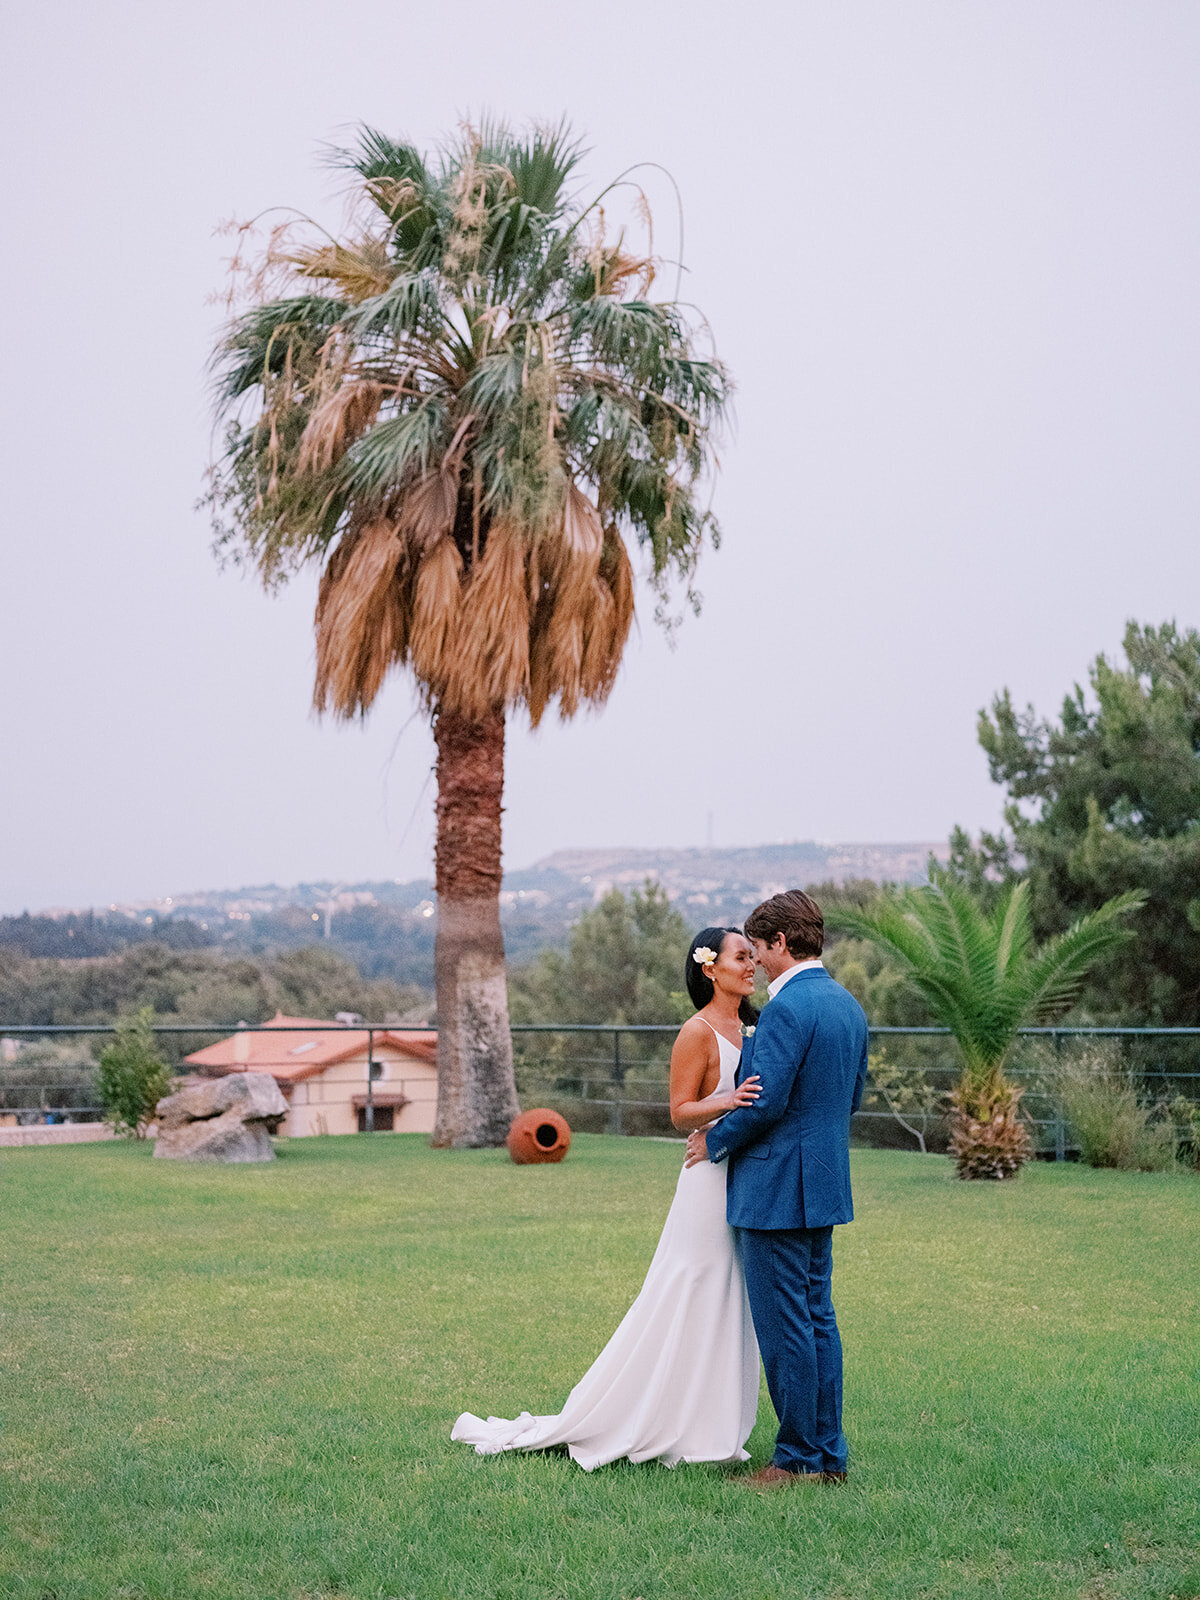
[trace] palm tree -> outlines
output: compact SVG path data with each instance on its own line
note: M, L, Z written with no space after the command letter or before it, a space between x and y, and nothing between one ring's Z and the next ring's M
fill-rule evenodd
M1034 948L1027 879L1004 887L992 911L986 911L963 885L938 872L928 885L891 891L866 908L839 907L830 913L830 925L879 944L897 959L940 1023L951 1030L963 1059L963 1074L952 1096L954 1111L951 1146L961 1178L1011 1177L1032 1154L1028 1131L1017 1115L1021 1091L1005 1077L1005 1063L1021 1025L1048 1017L1071 1002L1093 963L1134 935L1120 921L1143 904L1145 896L1135 891L1114 898L1038 948Z
M648 298L656 261L606 237L599 200L583 205L567 187L582 152L564 124L518 136L496 123L466 132L436 160L367 127L332 161L352 175L353 207L346 237L336 241L301 219L277 229L251 281L249 305L231 320L216 354L218 413L227 423L210 495L219 541L273 585L306 563L319 567L314 705L344 719L366 714L391 668L411 668L433 724L437 753L436 936L439 1090L435 1145L498 1144L517 1109L498 906L506 714L523 707L535 726L554 702L563 719L610 694L635 610L629 540L642 546L661 611L671 579L691 580L703 536L718 531L701 498L712 429L722 418L730 387L721 363L696 353L697 337L681 303Z

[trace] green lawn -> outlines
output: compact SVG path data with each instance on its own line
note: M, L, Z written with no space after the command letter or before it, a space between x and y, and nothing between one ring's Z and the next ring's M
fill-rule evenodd
M960 1185L944 1159L865 1150L854 1155L859 1221L838 1232L835 1287L847 1353L846 1416L853 1470L847 1487L760 1494L714 1468L615 1465L587 1476L563 1456L479 1458L447 1437L458 1410L554 1410L605 1340L639 1285L674 1186L680 1151L664 1143L580 1136L563 1166L515 1169L501 1152L432 1153L418 1136L296 1140L271 1167L222 1169L151 1162L149 1148L120 1145L4 1151L0 1168L0 1594L27 1600L309 1600L458 1600L749 1600L976 1599L1193 1600L1200 1588L1200 1181L1192 1175L1130 1175L1037 1165L1010 1186ZM751 1450L766 1459L774 1423L765 1393Z

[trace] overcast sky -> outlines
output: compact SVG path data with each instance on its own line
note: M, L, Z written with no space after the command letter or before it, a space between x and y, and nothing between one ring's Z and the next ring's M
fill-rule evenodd
M738 385L737 433L724 447L716 502L725 540L700 566L704 608L668 650L645 603L620 681L604 713L510 735L505 862L516 868L565 845L702 845L711 811L714 841L940 839L953 824L994 825L1000 806L974 733L976 713L1002 685L1049 712L1099 649L1116 650L1126 618L1195 624L1200 431L1200 8L1191 0L928 0L546 4L194 0L189 6L71 0L10 10L5 27L5 284L2 910L96 903L252 882L421 876L432 865L431 741L404 679L384 693L364 728L320 725L310 716L312 578L273 598L213 562L206 516L194 509L211 440L203 368L221 315L210 302L230 246L214 225L288 203L336 225L342 211L319 148L359 120L430 145L469 110L571 119L588 137L594 188L639 159L669 167L685 199L687 295L704 309ZM675 247L671 191L651 177L660 247Z

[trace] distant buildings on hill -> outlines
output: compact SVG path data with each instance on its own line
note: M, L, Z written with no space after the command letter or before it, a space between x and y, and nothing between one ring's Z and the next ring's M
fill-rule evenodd
M436 908L431 880L344 882L317 881L290 886L264 885L180 894L158 900L0 919L0 945L29 956L99 957L141 942L158 941L180 949L214 948L227 952L271 953L320 942L352 960L364 975L431 987ZM500 902L508 959L517 965L560 940L579 917L613 887L627 892L653 881L686 913L705 921L739 922L756 903L783 888L857 879L908 882L923 880L930 856L946 859L945 843L831 843L802 842L727 849L596 848L560 851L505 877Z

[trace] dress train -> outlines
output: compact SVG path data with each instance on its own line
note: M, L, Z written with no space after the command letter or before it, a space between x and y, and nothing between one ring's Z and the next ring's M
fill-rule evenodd
M744 1447L756 1418L759 1384L758 1352L735 1235L725 1217L726 1164L701 1163L681 1171L675 1195L642 1289L605 1348L570 1393L560 1414L535 1416L526 1411L512 1420L462 1413L451 1438L472 1444L479 1455L566 1445L571 1458L586 1470L623 1457L639 1462L655 1459L670 1467L682 1462L729 1462L749 1459ZM732 1090L739 1051L714 1029L722 1059L718 1093Z

